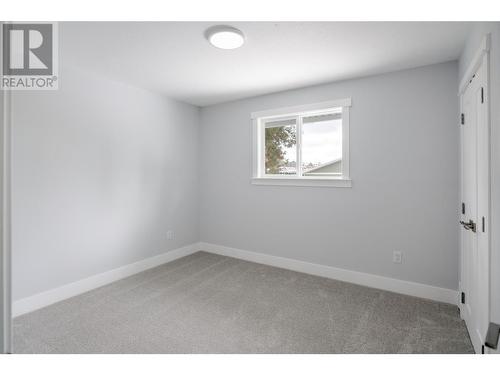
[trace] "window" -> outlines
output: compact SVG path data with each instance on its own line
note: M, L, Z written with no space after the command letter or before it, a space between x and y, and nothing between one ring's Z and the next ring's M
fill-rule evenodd
M351 104L351 99L343 99L334 101L253 113L254 157L253 184L305 186L326 186L351 187L351 182L349 175L349 108Z

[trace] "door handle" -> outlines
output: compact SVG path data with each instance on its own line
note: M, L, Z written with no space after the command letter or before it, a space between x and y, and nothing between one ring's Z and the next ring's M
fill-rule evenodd
M469 222L460 221L460 222L466 230L472 230L475 234L476 230L476 222L475 224L471 218L469 221Z

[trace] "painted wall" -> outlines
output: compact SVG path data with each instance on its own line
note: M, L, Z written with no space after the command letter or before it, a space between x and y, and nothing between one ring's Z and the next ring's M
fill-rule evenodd
M457 83L458 68L456 61L421 68L273 94L208 107L201 109L200 192L200 238L205 242L422 283L456 290L458 286L458 153L459 141ZM352 97L350 133L352 188L258 186L250 184L252 169L252 136L250 112L317 102ZM403 251L403 264L392 264L392 254L394 250Z
M19 299L198 241L198 154L199 108L171 100L147 91L122 84L73 68L63 62L58 92L14 92L13 100L13 300ZM169 228L175 232L173 240L166 240Z
M462 55L459 61L459 80L464 75L480 45L481 40L487 33L491 33L490 64L490 105L491 127L491 213L490 218L491 232L491 266L490 270L491 274L491 312L491 320L500 323L500 193L500 104L500 22L493 23L483 23L475 24L468 39Z

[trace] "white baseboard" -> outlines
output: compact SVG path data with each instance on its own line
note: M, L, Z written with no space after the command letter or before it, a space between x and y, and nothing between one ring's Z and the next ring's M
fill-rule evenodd
M458 291L434 286L381 276L311 263L302 261L233 248L202 242L198 244L198 250L204 251L245 260L300 272L338 280L393 292L452 304L456 305L458 300Z
M63 300L80 294L149 269L191 254L198 251L198 244L193 244L177 249L168 251L162 254L133 263L68 284L28 297L19 300L13 301L12 312L13 317L19 316Z
M200 242L180 248L99 274L28 297L13 302L12 311L13 317L19 316L102 286L199 251L204 251L254 262L333 279L418 297L457 305L458 299L458 291L412 282L359 272L296 260L212 244Z

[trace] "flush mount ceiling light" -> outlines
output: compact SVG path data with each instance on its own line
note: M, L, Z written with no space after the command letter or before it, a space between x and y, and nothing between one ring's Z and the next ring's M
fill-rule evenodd
M229 26L222 25L218 25L210 28L204 33L208 41L214 46L221 49L235 49L241 47L244 43L245 39L243 33L239 30L233 27Z

